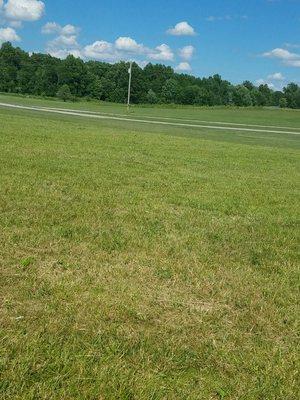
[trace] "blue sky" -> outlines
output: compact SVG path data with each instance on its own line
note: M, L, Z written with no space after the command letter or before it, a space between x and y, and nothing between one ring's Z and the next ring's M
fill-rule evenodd
M201 77L218 73L235 84L246 79L259 83L265 82L276 88L280 88L289 81L300 82L300 0L185 0L145 0L84 0L0 0L0 43L9 40L27 50L48 52L62 58L69 54L86 58L112 62L132 59L137 61L142 66L149 62L159 62L170 65L179 71L193 74Z

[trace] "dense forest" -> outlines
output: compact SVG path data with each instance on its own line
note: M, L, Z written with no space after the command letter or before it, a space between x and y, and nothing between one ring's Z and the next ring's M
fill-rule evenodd
M8 42L2 45L0 49L0 92L16 93L52 97L57 96L65 100L81 98L105 100L106 101L124 103L127 97L128 77L128 63L120 62L113 64L94 61L84 61L71 55L62 60L47 54L30 54L13 46ZM149 64L142 68L134 62L133 66L132 103L164 103L187 104L205 106L225 105L244 106L276 106L294 108L300 108L300 88L296 83L291 83L281 91L273 91L266 85L261 85L257 87L247 80L239 85L234 85L217 75L207 78L198 78L190 75L175 73L171 67L159 64Z

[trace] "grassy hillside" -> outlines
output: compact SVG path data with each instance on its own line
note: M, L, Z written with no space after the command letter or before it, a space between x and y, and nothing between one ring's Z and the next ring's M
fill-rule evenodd
M132 122L96 121L68 116L43 115L28 111L0 110L0 195L1 339L1 376L0 399L98 399L112 400L187 399L191 400L224 399L298 399L297 373L299 318L297 304L299 293L297 239L299 232L299 137L290 135L207 131L203 130L141 125ZM300 114L292 111L250 110L139 109L135 113L151 115L204 119L299 127ZM105 105L113 113L118 106ZM70 107L81 107L77 102Z

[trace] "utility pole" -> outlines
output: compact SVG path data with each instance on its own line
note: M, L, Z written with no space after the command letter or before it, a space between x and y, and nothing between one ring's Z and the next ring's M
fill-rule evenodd
M129 75L128 93L127 109L128 113L130 109L130 104L131 88L132 72L132 66L133 62L131 60L130 62L130 66L128 71Z

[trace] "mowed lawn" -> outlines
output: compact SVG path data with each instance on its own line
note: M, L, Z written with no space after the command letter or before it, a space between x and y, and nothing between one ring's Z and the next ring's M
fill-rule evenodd
M0 208L1 328L0 399L167 400L184 399L291 400L299 398L299 197L299 135L246 132L221 132L110 121L0 109ZM257 123L256 114L260 112L260 120L299 128L299 111L248 111L247 123ZM206 110L212 120L219 110ZM241 123L245 121L247 110L242 110Z
M90 112L94 112L114 114L126 116L130 118L145 118L162 120L165 119L172 119L176 122L192 122L203 121L232 123L253 124L289 127L296 127L300 132L300 110L284 109L286 110L267 108L256 108L220 107L211 108L209 107L185 106L175 105L177 106L167 105L157 106L146 105L132 106L128 116L127 109L124 105L106 102L94 101L88 101L64 102L54 98L43 99L24 96L0 93L0 102L29 106L36 106L71 109L80 111L85 110Z

